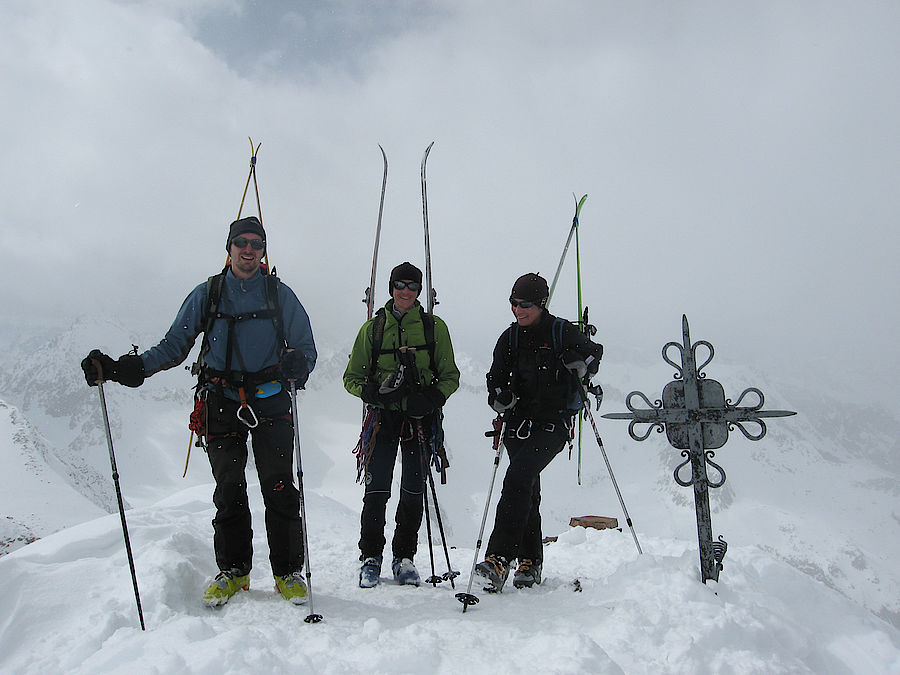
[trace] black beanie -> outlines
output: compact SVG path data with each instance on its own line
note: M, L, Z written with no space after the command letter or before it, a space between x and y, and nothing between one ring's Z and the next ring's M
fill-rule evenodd
M526 301L534 302L542 307L544 306L549 295L549 290L548 285L545 279L535 273L528 273L518 278L513 285L511 293L511 298L517 298Z
M226 251L230 250L230 246L233 239L241 234L250 233L254 233L259 235L265 241L266 235L262 225L257 217L252 216L233 221L230 226L228 238L226 242Z
M404 280L413 281L421 284L422 280L422 271L407 261L403 263L397 266L391 271L389 287L389 292L393 293L393 282L399 280Z

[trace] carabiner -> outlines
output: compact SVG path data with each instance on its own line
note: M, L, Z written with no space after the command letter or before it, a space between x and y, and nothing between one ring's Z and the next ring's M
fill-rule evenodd
M237 409L236 417L249 428L254 428L258 426L258 419L252 408L248 404L244 403ZM243 416L242 411L248 411ZM244 419L246 415L249 419Z
M238 390L240 397L240 407L237 409L236 414L237 419L249 428L252 429L258 426L258 419L255 413L246 400L245 392L243 387L239 387ZM248 420L241 414L245 411L250 414Z
M515 434L516 438L524 440L530 437L531 433L532 421L529 419L524 419L520 424L515 430Z

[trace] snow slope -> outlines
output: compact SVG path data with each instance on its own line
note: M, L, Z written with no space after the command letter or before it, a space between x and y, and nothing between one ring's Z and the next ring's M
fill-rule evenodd
M467 586L494 455L483 433L491 422L482 391L485 364L461 354L462 386L446 405L446 430L451 464L448 484L437 488L458 587L397 588L389 583L368 592L356 587L359 496L352 449L359 431L360 402L343 392L340 381L348 347L321 339L321 360L300 402L315 611L325 616L322 624L306 624L309 607L292 608L273 594L264 538L257 541L251 591L214 612L199 605L198 595L213 572L211 480L203 453L196 449L183 479L190 378L181 368L154 377L138 390L107 386L116 453L148 631L140 632L118 513L98 517L97 496L114 496L95 390L86 388L76 363L94 345L118 354L136 340L115 323L83 321L44 342L8 352L15 367L0 367L0 391L10 420L0 442L3 466L38 466L21 479L10 470L3 476L4 509L17 509L16 532L42 538L0 559L0 672L244 672L258 669L327 672L516 672L539 665L543 672L747 672L900 673L900 596L897 439L873 421L886 415L719 358L706 369L733 399L747 385L765 392L766 407L798 410L798 416L770 422L768 436L755 444L734 433L716 457L729 475L723 488L711 491L713 532L730 543L719 584L700 584L692 492L675 484L671 473L680 458L659 434L639 444L627 437L625 423L596 419L645 555L639 557L629 532L569 529L569 517L590 514L623 518L608 474L591 433L584 437L582 486L575 483L576 464L563 453L542 475L545 534L560 536L546 551L545 582L540 588L488 596L475 588L482 601L464 613L453 595ZM607 390L602 412L624 410L624 394L637 388L653 399L673 374L661 361L609 345L599 379ZM58 503L40 520L31 495L41 476L59 477ZM80 461L103 488L56 469ZM252 469L247 471L259 538L262 510ZM416 562L425 575L431 572L423 527ZM446 569L438 541L434 542L438 573Z
M86 498L79 490L79 467L63 464L53 453L50 445L17 409L0 400L0 446L14 450L3 454L3 489L0 496L0 555L16 549L34 540L69 526L99 517L105 512Z
M257 564L251 575L251 589L217 611L203 607L196 601L212 558L209 485L184 490L156 504L128 512L147 631L140 631L118 516L108 516L65 530L0 559L0 671L12 673L237 673L256 672L377 673L530 673L883 673L900 672L900 632L827 587L753 545L733 547L722 583L703 586L697 580L697 549L692 541L645 537L640 558L628 533L576 529L559 530L560 540L548 545L546 579L539 588L488 595L474 588L481 600L464 614L449 585L398 588L389 582L369 591L355 587L356 513L314 493L308 501L314 607L322 623L304 623L310 607L293 607L274 594L262 533L256 536ZM474 549L462 546L452 551L452 564L466 571L457 581L457 592L466 585ZM427 555L418 555L419 566L428 571ZM261 502L254 498L254 513L260 513ZM475 530L461 539L474 542ZM579 579L581 592L574 591L573 580Z

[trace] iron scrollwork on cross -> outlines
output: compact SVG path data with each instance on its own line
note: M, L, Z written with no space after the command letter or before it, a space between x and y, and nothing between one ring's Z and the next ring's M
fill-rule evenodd
M683 343L669 342L662 348L662 359L676 369L674 379L664 387L661 398L651 402L642 392L634 391L626 396L627 413L610 413L602 416L611 419L629 419L628 433L636 441L647 440L653 431L665 432L669 443L680 451L684 460L674 470L675 481L681 486L694 488L702 581L717 580L728 545L721 536L713 542L708 489L722 487L726 479L725 470L714 461L715 451L727 443L729 431L738 430L749 440L758 441L766 435L767 429L764 419L794 415L794 411L762 410L765 396L755 387L746 388L734 403L726 398L723 385L707 377L703 370L712 360L715 352L712 344L703 340L692 343L687 317L683 315L682 328ZM669 356L673 348L679 352L679 363ZM704 360L698 365L698 347ZM711 478L708 470L711 466L716 475ZM638 425L647 425L645 429L638 429ZM748 404L741 405L749 396ZM690 475L684 470L690 467Z

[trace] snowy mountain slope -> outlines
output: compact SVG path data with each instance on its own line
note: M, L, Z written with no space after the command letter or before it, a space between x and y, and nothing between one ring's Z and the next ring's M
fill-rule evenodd
M105 512L86 496L91 494L84 467L65 465L52 453L51 446L17 410L0 400L0 464L3 468L3 489L0 493L0 555L10 552L36 539L72 525L99 517Z
M716 457L728 475L724 487L710 492L713 530L730 544L721 583L727 583L737 549L753 546L836 590L896 626L900 625L900 572L894 562L900 555L897 438L872 422L885 412L853 405L829 392L811 391L798 382L782 383L757 368L716 359L707 369L709 376L721 381L732 399L748 386L760 387L766 396L766 407L798 410L797 417L770 421L768 436L754 444L735 431ZM17 391L17 401L59 454L89 458L112 495L107 448L101 428L96 391L85 386L77 363L90 346L99 345L116 354L133 339L118 324L82 320L58 337L14 356L17 370L0 369L0 391ZM186 421L190 406L190 376L181 368L157 375L137 390L109 384L107 397L125 500L139 507L211 480L203 452L195 447L186 479L182 477L187 440ZM359 433L360 402L344 393L340 381L349 347L321 338L319 365L299 400L306 490L357 514L360 503L353 449ZM598 427L639 538L674 539L698 555L692 491L678 486L671 475L681 458L658 433L640 444L627 437L627 423L602 419L595 410ZM448 485L438 487L445 530L454 546L471 546L483 512L493 453L483 434L492 419L482 389L486 363L461 354L462 386L444 408L450 465ZM606 515L624 519L609 476L588 424L584 426L581 485L576 485L576 448L570 461L565 450L542 475L544 521L548 531L564 528L573 515ZM641 358L609 344L599 378L607 393L600 413L624 410L625 393L638 389L654 399L673 373L655 354ZM496 502L502 473L492 495Z
M109 512L117 509L113 484L110 478L110 461L97 391L86 387L79 363L91 348L98 347L115 356L127 351L131 344L148 345L152 339L130 333L114 322L100 319L81 319L40 345L17 351L13 345L8 353L10 367L0 368L0 389L52 443L55 453L63 463L85 466L84 472L102 476L102 481L91 481L92 497ZM131 482L124 496L129 502L156 501L159 491L184 487L182 475L189 437L187 421L191 406L191 377L183 368L175 368L163 377L151 378L140 389L131 389L111 383L106 386L108 410L118 466L123 481Z
M274 594L262 528L257 528L251 588L218 610L201 607L196 598L212 566L210 485L188 488L155 504L130 510L129 523L147 632L140 630L118 517L111 515L59 532L0 559L0 672L25 674L54 672L83 673L187 672L217 674L256 672L379 673L647 673L893 673L900 669L900 632L827 587L754 545L734 546L723 583L698 583L694 542L646 535L644 556L638 556L628 533L564 528L549 531L560 538L547 546L544 584L531 590L506 589L497 596L472 588L481 601L464 612L453 594L465 588L474 551L469 543L451 551L452 566L462 570L455 590L449 586L397 587L387 581L373 590L356 587L356 513L314 492L307 498L314 608L322 623L304 623L311 607L289 605ZM251 485L253 513L262 513L257 484ZM476 527L467 527L458 541L474 542ZM419 567L428 571L427 552L420 547Z

